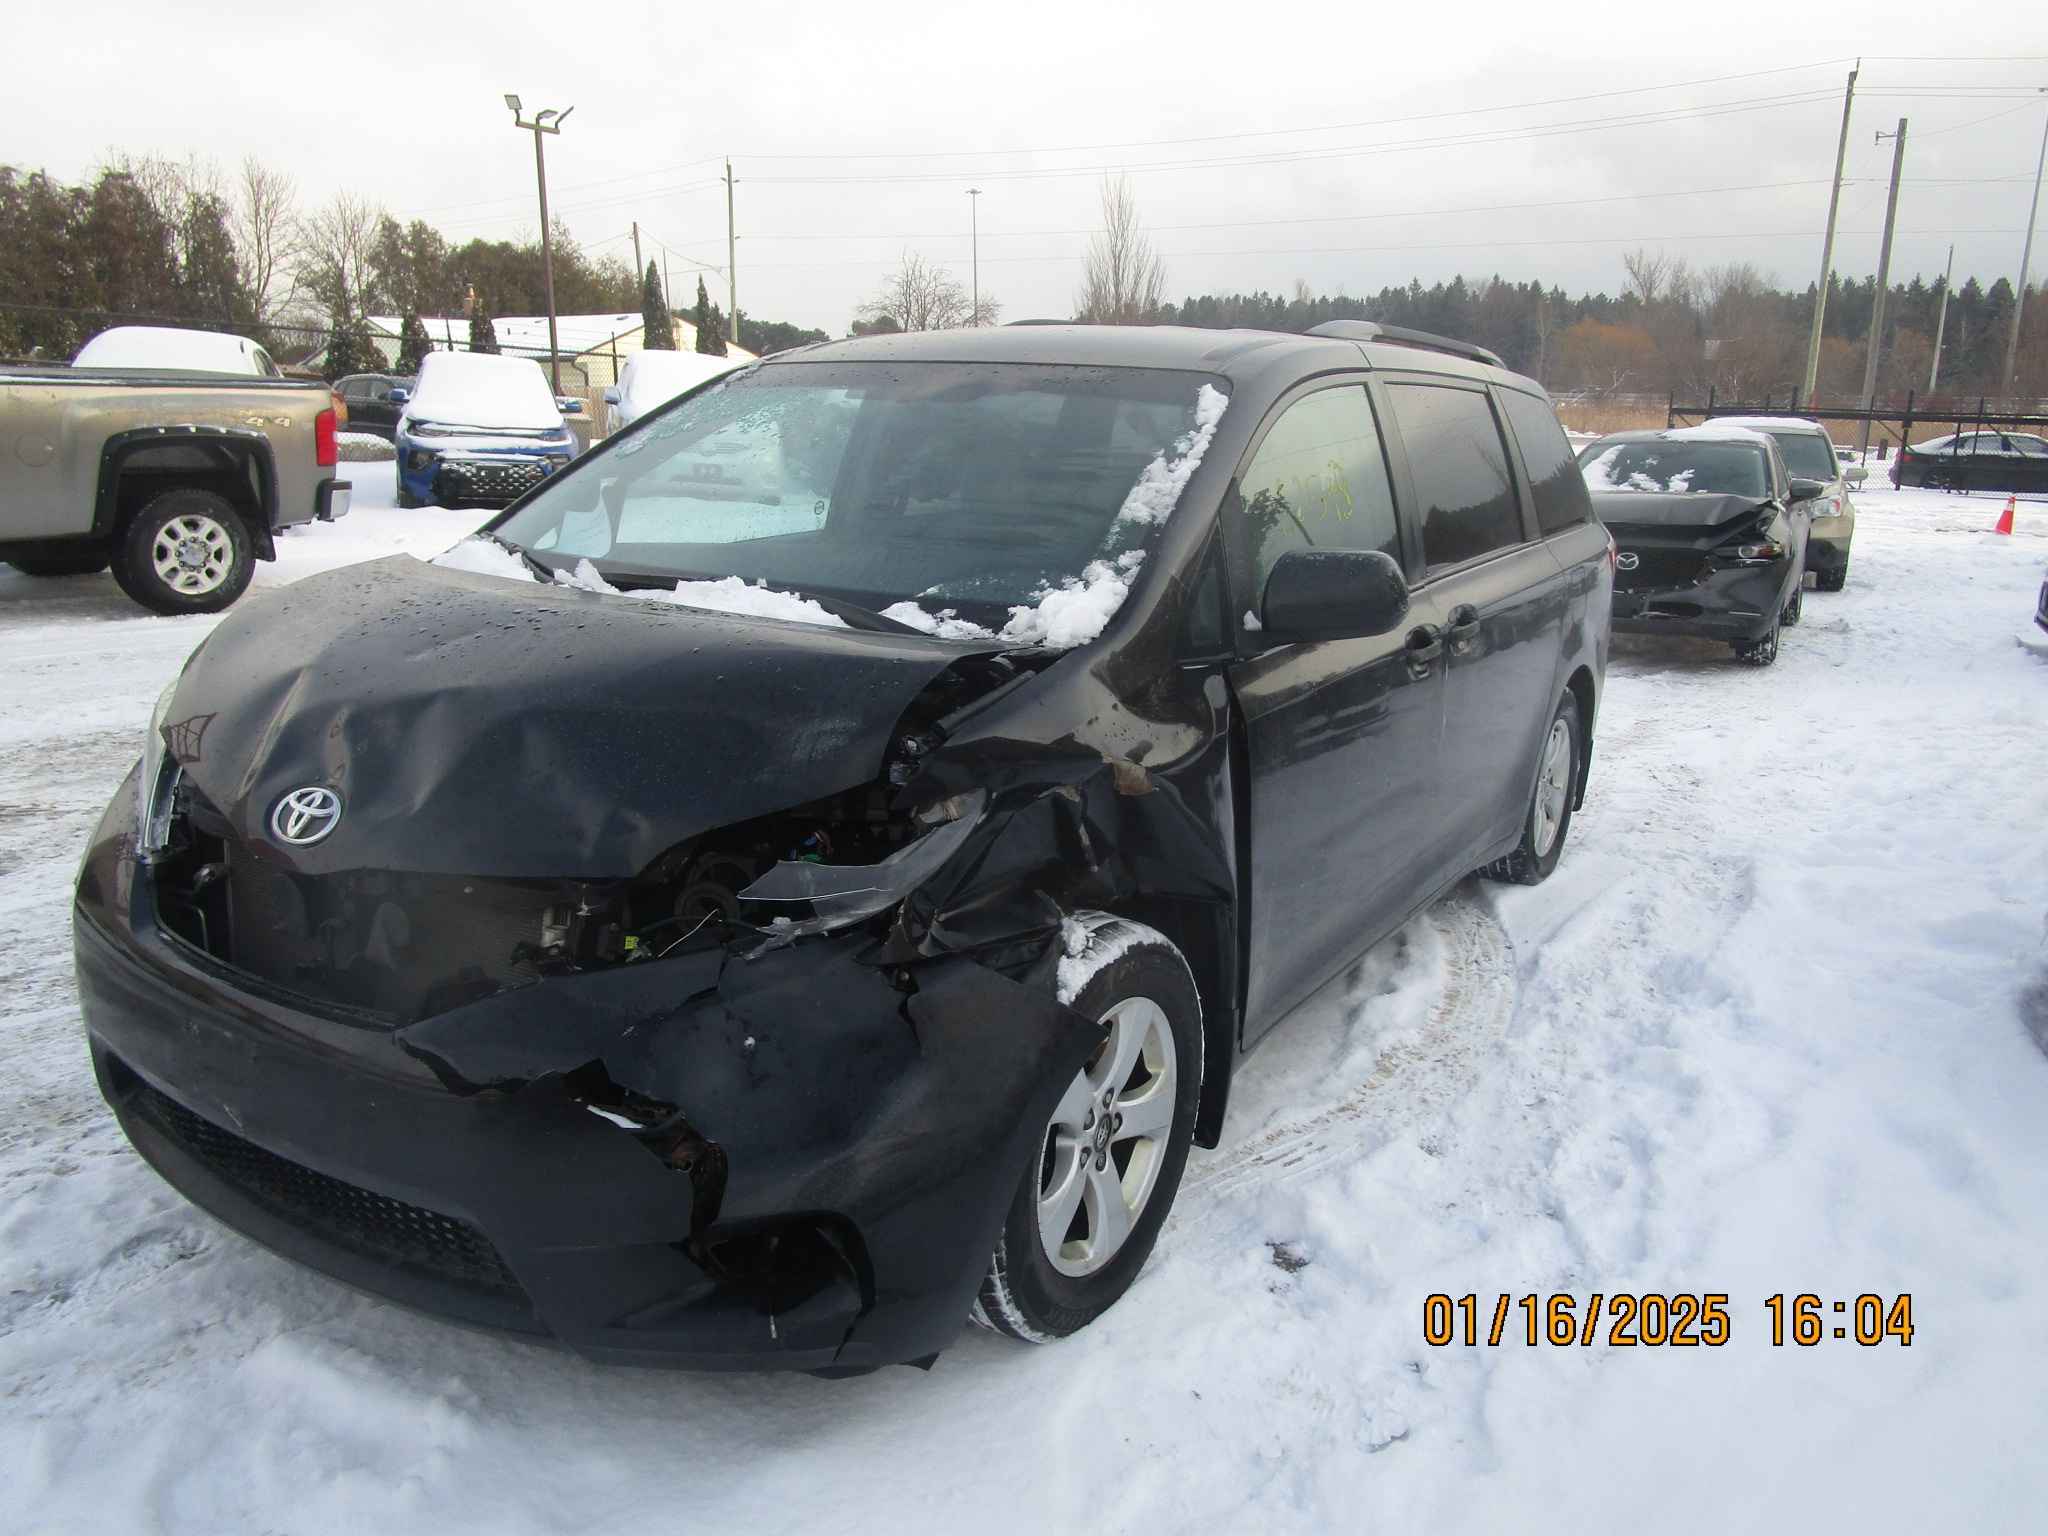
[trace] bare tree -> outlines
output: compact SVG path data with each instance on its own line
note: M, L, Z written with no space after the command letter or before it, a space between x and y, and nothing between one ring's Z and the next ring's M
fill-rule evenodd
M252 156L245 160L233 194L233 233L237 254L252 305L260 322L271 323L291 309L298 294L298 226L296 184L288 174L266 166Z
M859 318L871 328L883 321L891 321L902 331L924 331L993 324L1001 307L993 297L983 297L978 314L966 288L943 267L926 261L920 254L906 249L896 270L886 278L876 296L859 306Z
M1101 189L1102 229L1093 236L1087 258L1082 286L1075 300L1076 318L1084 323L1123 324L1149 322L1164 303L1164 266L1140 224L1135 199L1125 175L1112 180L1106 177Z
M376 297L373 258L379 221L384 215L383 209L345 191L302 221L294 269L299 286L324 315L349 320L367 315Z
M1627 278L1625 292L1634 296L1646 308L1653 307L1664 294L1674 261L1664 254L1639 247L1623 256L1623 265Z

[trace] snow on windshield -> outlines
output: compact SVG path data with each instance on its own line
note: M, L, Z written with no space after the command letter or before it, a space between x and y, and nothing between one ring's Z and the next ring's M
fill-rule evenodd
M1584 468L1584 478L1589 489L1598 492L1621 492L1628 491L1681 493L1689 490L1696 468L1689 466L1665 478L1653 472L1661 465L1656 455L1633 456L1627 466L1621 462L1633 445L1619 445L1603 452Z
M767 587L764 582L750 585L737 576L714 580L679 580L674 588L622 589L609 583L588 559L580 560L573 571L556 571L556 584L600 595L621 596L731 614L814 624L826 627L848 627L845 621L813 600ZM480 533L465 538L431 561L438 567L534 583L540 580L524 558Z
M493 428L535 429L560 427L563 421L540 365L531 359L479 353L432 352L423 360L417 386L405 410L410 418L438 423Z
M931 615L915 602L900 602L882 611L884 616L947 639L996 639L1008 644L1068 649L1096 639L1127 597L1130 583L1144 559L1144 550L1129 550L1113 558L1090 561L1079 576L1041 587L1028 605L1013 606L1000 633L957 619L950 608ZM1222 392L1205 383L1196 394L1193 426L1148 462L1120 507L1116 521L1156 525L1165 522L1206 453L1229 402Z

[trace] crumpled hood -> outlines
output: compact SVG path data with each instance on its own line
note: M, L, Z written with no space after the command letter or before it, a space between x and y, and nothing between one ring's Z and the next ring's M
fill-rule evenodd
M1632 492L1597 493L1593 498L1594 510L1601 523L1612 528L1648 528L1707 531L1731 530L1744 519L1754 519L1769 503L1754 496L1731 494Z
M166 738L191 783L247 838L308 874L367 869L509 878L627 878L691 835L807 802L875 779L902 711L964 652L934 639L739 617L451 571L400 555L315 577L236 607L190 659L166 718ZM335 831L313 847L285 848L272 836L267 818L285 792L320 783L339 791L345 806Z

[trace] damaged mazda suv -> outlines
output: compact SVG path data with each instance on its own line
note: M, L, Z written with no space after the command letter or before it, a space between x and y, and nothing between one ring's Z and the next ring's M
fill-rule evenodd
M137 765L94 833L77 885L74 946L97 1080L136 1149L191 1200L273 1249L383 1297L611 1360L846 1373L934 1358L969 1318L1025 1341L1072 1334L1131 1288L1167 1216L1192 1145L1218 1144L1235 1061L1306 996L1472 871L1533 884L1555 866L1584 789L1607 647L1611 552L1548 399L1478 347L1352 321L1307 334L1037 326L873 338L794 351L703 385L616 435L432 563L400 555L312 577L228 615L161 698Z

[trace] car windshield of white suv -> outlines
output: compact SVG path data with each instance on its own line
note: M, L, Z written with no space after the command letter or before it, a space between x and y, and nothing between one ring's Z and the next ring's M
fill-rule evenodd
M629 430L538 493L490 533L570 578L581 572L624 588L684 584L684 597L731 580L865 612L895 625L963 639L1002 630L1007 639L1055 644L1091 639L1124 591L1204 452L1228 399L1207 375L1175 371L1063 366L915 363L771 364L750 369ZM1073 606L1078 626L1061 627L1061 607Z
M1596 493L1641 492L1734 494L1762 498L1769 494L1763 450L1742 442L1647 440L1592 447L1582 465L1587 488Z
M1778 445L1790 475L1829 483L1836 479L1841 470L1828 440L1810 431L1786 431L1770 433Z

